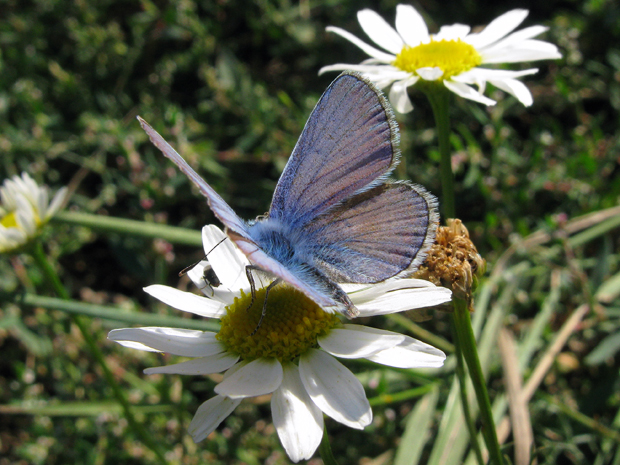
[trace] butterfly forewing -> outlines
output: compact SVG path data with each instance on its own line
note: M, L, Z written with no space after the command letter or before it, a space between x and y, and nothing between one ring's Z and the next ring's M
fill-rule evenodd
M234 231L242 237L249 238L245 222L237 216L233 209L223 200L219 194L204 181L187 163L163 138L160 134L156 131L144 120L138 116L137 118L143 128L148 135L152 143L168 158L175 163L178 167L199 189L203 195L207 198L209 206L218 219L228 228Z
M384 97L376 87L360 75L344 73L333 82L323 95L313 111L277 185L269 213L270 218L286 221L291 228L301 228L318 216L344 200L378 182L391 171L397 160L397 129L392 113Z

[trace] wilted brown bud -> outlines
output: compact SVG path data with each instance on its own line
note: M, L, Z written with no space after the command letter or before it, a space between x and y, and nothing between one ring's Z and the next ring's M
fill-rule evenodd
M452 289L453 297L467 301L469 310L473 312L473 292L477 286L478 280L486 271L486 262L480 255L469 237L468 230L459 219L449 219L446 226L442 226L438 228L435 242L431 248L425 261L412 277L427 280L437 285Z

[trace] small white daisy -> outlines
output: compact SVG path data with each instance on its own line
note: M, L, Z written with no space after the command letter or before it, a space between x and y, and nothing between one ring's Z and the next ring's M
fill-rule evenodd
M383 89L391 84L389 99L398 112L407 113L413 109L406 89L421 80L440 82L449 90L462 97L488 105L495 105L495 101L483 95L487 82L512 95L527 107L532 104L533 98L526 86L516 78L536 73L539 69L530 69L515 71L479 67L486 64L511 63L562 58L557 47L549 42L531 39L547 30L544 26L531 26L512 33L528 15L528 10L518 9L512 10L496 18L480 32L471 34L469 25L457 24L441 27L437 34L429 34L425 21L413 6L399 4L396 11L395 30L373 10L365 9L358 12L358 22L370 39L389 53L380 50L364 42L352 34L338 27L328 26L326 30L336 33L355 44L371 57L360 64L336 64L324 67L318 73L349 69L359 71ZM470 86L476 85L478 90Z
M325 312L302 293L285 284L274 287L269 294L267 314L254 335L264 302L265 288L257 289L255 303L251 306L250 286L244 270L250 262L228 239L218 245L226 236L216 226L204 226L203 241L209 261L202 261L187 274L202 290L205 297L160 285L148 286L145 291L172 307L201 316L221 319L221 328L218 333L181 329L154 327L112 330L107 338L124 346L147 351L165 352L193 359L178 364L146 369L147 374L160 373L202 375L225 372L223 380L214 388L217 395L200 405L188 429L195 442L204 440L245 398L272 393L271 405L274 424L287 454L295 462L312 457L321 440L323 429L323 413L352 428L362 429L372 421L372 412L362 385L352 372L334 358L365 358L381 364L402 368L441 367L446 357L440 350L405 335L353 324L343 324L338 316ZM404 279L373 285L343 285L362 316L377 315L436 305L450 300L451 292L423 280ZM206 273L212 267L217 279Z
M10 179L5 180L3 186L0 187L0 253L12 252L22 246L37 235L41 227L57 212L64 202L67 192L67 188L60 188L50 203L48 190L46 186L39 186L25 171L21 177L15 176Z

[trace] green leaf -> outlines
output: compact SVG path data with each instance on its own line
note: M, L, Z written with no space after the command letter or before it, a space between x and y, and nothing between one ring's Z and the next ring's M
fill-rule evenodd
M49 403L43 402L39 403L25 402L19 404L9 405L0 405L0 414L20 414L51 416L97 416L102 414L111 413L122 414L121 406L117 403L112 401L92 402L86 402L79 401L75 402ZM143 414L170 411L177 407L173 405L142 405L140 406L132 406L135 411Z
M602 363L606 360L615 355L620 349L620 331L606 336L597 346L585 359L586 364L591 365L597 365Z
M435 415L437 403L439 396L439 389L435 388L417 402L415 407L408 417L405 431L401 439L401 443L397 450L394 465L402 465L417 464L422 454L423 449L429 438L432 422Z
M213 331L219 331L219 324L212 320L203 319L197 320L172 316L144 313L132 312L109 306L89 304L82 302L66 300L56 298L39 296L30 294L26 294L15 299L15 303L41 307L50 309L63 311L72 314L76 314L139 325L154 326L162 326Z
M595 296L598 301L602 303L610 303L617 298L620 294L620 273L618 273L613 276L605 281L598 289Z

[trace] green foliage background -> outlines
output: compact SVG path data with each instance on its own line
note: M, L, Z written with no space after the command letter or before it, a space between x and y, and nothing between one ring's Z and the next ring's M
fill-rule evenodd
M354 14L365 6L375 9L392 24L397 1L191 1L0 1L0 179L26 171L54 189L68 184L73 193L68 209L197 229L215 221L205 202L185 177L149 143L134 117L139 114L165 136L244 219L266 212L277 179L315 102L336 74L317 76L319 67L337 62L357 63L366 58L355 46L323 29L334 24L364 38ZM514 241L537 230L554 231L571 218L617 205L620 192L620 5L611 0L488 3L416 1L432 29L457 22L481 26L513 7L530 9L525 25L546 24L550 29L543 38L560 46L564 59L536 64L540 73L525 79L535 98L529 109L493 88L488 93L500 103L489 108L454 97L452 108L454 163L457 175L457 210L490 267ZM127 429L99 372L63 312L5 302L0 311L0 464L105 463L153 463L153 457ZM104 337L109 329L123 325L93 318L92 328L134 404L138 405L152 435L167 449L170 463L288 463L272 426L267 402L242 404L212 439L195 446L185 431L197 406L212 395L212 378L143 376L141 369L171 360L111 346ZM187 280L178 281L177 272L203 255L200 249L55 223L45 240L48 252L59 260L63 279L74 299L163 314L175 313L145 296L141 288L155 282L188 288ZM610 348L593 363L584 363L584 357L620 329L618 297L604 311L590 315L540 389L605 425L613 425L620 405L617 353ZM506 320L517 335L531 322L546 297L549 271L567 272L556 314L549 322L540 344L550 339L576 303L580 288L567 260L551 243L520 259L530 260L531 272L516 294ZM598 433L567 415L557 415L539 401L532 404L539 463L620 463ZM414 112L400 117L403 161L396 175L422 184L438 195L441 191L431 109L421 94L413 90ZM377 405L371 435L328 422L334 452L343 464L395 449L414 401ZM591 292L618 272L617 229L575 251ZM0 281L5 295L45 290L45 284L26 256L0 261ZM365 366L369 397L399 389L379 368ZM448 319L440 315L423 326L449 339ZM495 369L490 380L491 391L501 390L501 373Z

